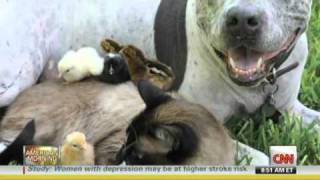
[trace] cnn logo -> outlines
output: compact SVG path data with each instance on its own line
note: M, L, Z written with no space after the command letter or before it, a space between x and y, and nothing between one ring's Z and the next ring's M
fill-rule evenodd
M296 146L271 146L270 149L270 155L271 165L279 166L283 165L284 166L295 166L297 163L297 151Z
M279 164L290 164L290 165L294 164L294 154L276 154L272 157L274 158L272 159L274 163Z

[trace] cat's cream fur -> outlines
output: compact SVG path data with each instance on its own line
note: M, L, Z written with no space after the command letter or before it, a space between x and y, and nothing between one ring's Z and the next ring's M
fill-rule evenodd
M118 164L116 156L123 144L125 144L127 137L126 131L131 121L143 111L147 112L145 103L141 97L150 97L160 95L152 87L142 92L139 84L141 95L133 83L128 82L117 85L112 85L92 80L68 84L57 82L44 82L30 88L18 96L16 100L10 107L1 123L0 130L0 138L4 139L11 142L19 135L22 130L31 119L35 120L35 132L34 140L35 144L57 146L61 145L68 134L74 131L79 131L85 134L89 143L94 145L96 158L94 162L98 165L107 165ZM184 158L188 159L182 164L233 164L235 150L231 139L220 123L204 108L200 105L194 104L176 97L178 95L170 95L176 98L169 103L160 103L161 108L157 108L154 119L161 124L183 123L191 127L199 139L197 147L191 147L197 149L194 154ZM151 121L151 116L147 119L141 119L144 121ZM157 102L157 98L150 100Z
M13 141L30 119L34 119L36 123L35 143L43 145L61 145L66 135L74 131L80 131L86 134L89 143L94 145L96 157L96 164L113 164L114 159L116 154L126 139L126 135L125 131L131 119L144 110L145 106L135 86L130 82L125 83L118 85L112 85L94 81L86 81L70 84L65 84L53 82L45 82L30 88L21 94L11 106L5 116L1 124L0 137L6 140Z

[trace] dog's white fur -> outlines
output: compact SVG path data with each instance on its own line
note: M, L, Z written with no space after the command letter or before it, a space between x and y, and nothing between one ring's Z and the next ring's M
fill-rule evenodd
M194 0L190 0L188 4L187 15L187 25L188 49L190 49L188 56L187 70L183 84L179 91L179 92L192 100L204 105L222 121L226 120L231 116L235 114L240 105L244 106L246 111L251 113L257 110L265 101L268 92L263 92L262 86L256 87L245 87L236 85L228 76L228 73L225 68L225 63L212 51L214 50L208 48L208 43L205 36L196 24L196 3ZM316 116L320 117L320 114L309 109L301 105L297 99L303 70L307 59L308 50L306 34L303 34L300 39L299 39L295 48L290 56L281 67L284 67L294 62L298 62L300 63L299 67L279 78L277 82L279 86L279 91L275 94L276 108L281 111L285 111L289 110L298 114L305 115L304 122L311 122ZM305 113L299 113L303 111Z

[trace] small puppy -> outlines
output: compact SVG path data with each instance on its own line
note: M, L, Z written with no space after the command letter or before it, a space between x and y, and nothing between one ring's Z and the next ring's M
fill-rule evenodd
M97 75L98 80L109 83L116 84L117 84L131 80L130 74L128 69L128 65L127 63L122 56L118 53L107 53L105 57L104 58L104 67L102 72L98 77Z

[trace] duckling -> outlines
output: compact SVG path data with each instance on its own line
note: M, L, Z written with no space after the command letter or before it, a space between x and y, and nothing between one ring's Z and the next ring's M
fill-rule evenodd
M93 146L86 141L86 137L83 133L79 132L73 132L68 135L67 136L61 150L61 164L64 165L94 165L94 158L95 160L94 150Z
M105 39L101 41L100 45L103 50L107 53L115 53L119 52L122 48L122 46L120 44L113 40L109 39Z
M58 67L59 75L61 78L62 76L65 81L70 82L74 82L79 81L87 77L92 76L96 76L101 74L104 68L104 60L98 53L94 48L88 47L84 47L76 51L72 50L66 53L60 61L59 60Z

